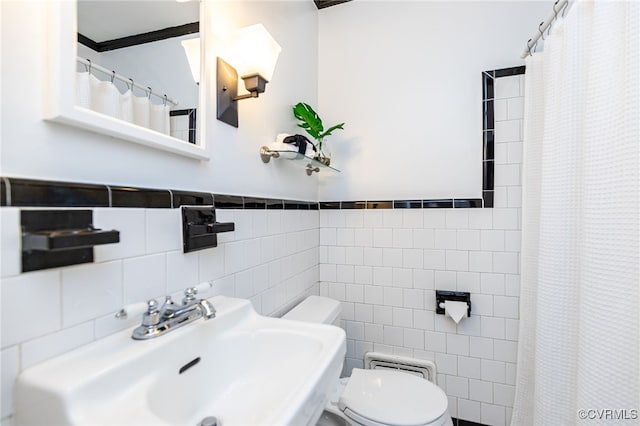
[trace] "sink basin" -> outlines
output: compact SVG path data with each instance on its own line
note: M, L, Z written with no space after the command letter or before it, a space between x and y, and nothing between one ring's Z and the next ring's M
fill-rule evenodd
M217 311L216 318L207 321L199 320L155 339L140 341L131 339L131 330L126 330L25 370L17 379L15 400L16 424L150 425L165 424L197 425L206 417L216 417L219 425L297 425L314 424L322 413L330 390L340 374L345 353L345 334L339 327L260 316L254 311L249 301L219 296L209 299Z

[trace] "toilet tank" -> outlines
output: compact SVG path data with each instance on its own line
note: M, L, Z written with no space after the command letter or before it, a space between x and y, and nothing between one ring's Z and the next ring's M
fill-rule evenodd
M340 312L341 308L338 301L324 297L312 295L308 297L283 316L282 318L287 319L308 322L339 325Z

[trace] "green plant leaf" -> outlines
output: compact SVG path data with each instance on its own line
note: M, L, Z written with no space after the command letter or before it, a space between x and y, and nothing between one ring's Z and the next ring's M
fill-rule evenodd
M334 130L341 129L343 130L344 128L343 127L345 123L340 123L340 124L332 126L319 136L322 138L326 136L331 135Z
M312 107L304 103L298 103L293 108L294 116L302 122L298 126L306 130L309 135L316 139L320 138L320 135L323 130L323 126L322 121L318 115L313 109Z

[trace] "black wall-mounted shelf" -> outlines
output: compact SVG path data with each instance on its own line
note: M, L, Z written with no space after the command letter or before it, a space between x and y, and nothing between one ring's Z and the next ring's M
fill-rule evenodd
M230 232L235 230L235 224L232 222L221 223L216 221L215 207L211 206L198 207L188 206L182 206L182 213L183 237L183 252L186 253L213 247L217 247L217 233Z
M109 244L119 242L119 230L103 230L94 228L92 222L92 210L22 210L21 215L22 241L22 271L26 272L57 267L93 262L94 258L93 249L95 245Z

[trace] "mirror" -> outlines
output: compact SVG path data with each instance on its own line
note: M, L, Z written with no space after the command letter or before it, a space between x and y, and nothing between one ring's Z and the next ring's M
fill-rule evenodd
M199 85L194 79L182 41L199 38L204 46L203 34L199 32L200 13L206 2L191 1L141 0L114 1L98 0L79 0L75 2L62 0L49 2L53 27L49 63L51 82L46 119L73 125L133 142L198 159L208 160L209 156L204 148L204 119L204 106L200 99L200 89L204 92L203 81ZM67 25L71 21L77 25Z

